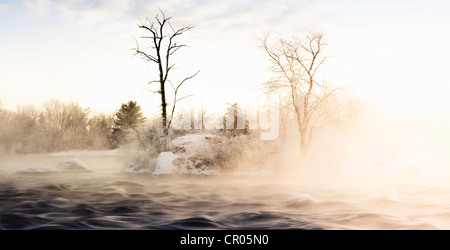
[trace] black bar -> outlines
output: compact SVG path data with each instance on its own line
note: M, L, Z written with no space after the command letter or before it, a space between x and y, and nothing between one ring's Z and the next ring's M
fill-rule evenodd
M420 249L420 245L426 246L426 249L438 249L439 245L443 246L447 245L446 238L439 233L432 232L414 231L403 232L397 231L319 231L249 230L240 231L228 230L206 231L201 230L195 231L158 230L156 231L4 231L0 232L0 238L3 245L10 245L17 249L32 247L36 249L47 249L51 248L60 249L65 249L69 246L75 249L106 249L110 247L117 249L137 250L148 249L307 249L368 249L387 249L394 248L405 249L408 245Z

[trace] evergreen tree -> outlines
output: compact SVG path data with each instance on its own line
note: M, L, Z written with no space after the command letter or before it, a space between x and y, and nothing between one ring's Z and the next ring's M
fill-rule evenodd
M124 132L129 129L136 129L137 127L145 122L145 118L141 111L141 107L137 103L133 101L129 101L128 103L123 103L121 107L117 113L116 113L114 122L115 126L113 133L116 144L122 142L124 137Z

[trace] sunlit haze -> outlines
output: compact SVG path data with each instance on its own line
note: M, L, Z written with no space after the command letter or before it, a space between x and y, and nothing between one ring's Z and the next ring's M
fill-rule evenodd
M450 102L447 93L450 87L446 68L450 50L447 45L450 41L448 1L203 1L72 1L29 0L25 1L0 1L0 28L2 35L0 42L0 96L3 106L14 110L18 105L39 104L50 99L76 101L96 112L113 112L119 108L121 103L136 99L148 116L154 114L158 108L158 97L149 91L146 83L158 77L156 67L134 56L135 39L143 35L137 27L140 19L154 18L158 7L173 17L174 26L191 25L196 27L181 39L190 46L181 50L177 59L177 74L183 76L200 69L201 73L184 89L185 93L195 95L188 101L197 105L214 102L217 106L227 102L245 103L259 96L253 91L270 78L269 65L259 39L269 33L275 36L304 36L311 32L323 32L328 45L326 54L331 56L324 68L323 79L339 86L347 86L387 111L395 113L411 113L422 110L449 110Z
M450 79L447 68L450 55L450 1L444 0L149 0L0 0L0 229L256 229L450 229L450 97ZM172 239L163 241L150 232L148 241L179 246L190 241L168 232ZM217 239L208 246L229 244Z

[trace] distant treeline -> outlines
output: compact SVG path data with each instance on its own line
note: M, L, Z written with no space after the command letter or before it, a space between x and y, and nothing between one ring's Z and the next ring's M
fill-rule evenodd
M116 148L117 143L113 135L113 131L115 127L115 114L92 114L89 109L83 108L74 102L69 103L65 103L55 100L44 103L39 109L34 106L26 106L18 107L16 111L12 111L0 108L0 153L16 153L20 154L31 153L43 153L79 149L99 150Z

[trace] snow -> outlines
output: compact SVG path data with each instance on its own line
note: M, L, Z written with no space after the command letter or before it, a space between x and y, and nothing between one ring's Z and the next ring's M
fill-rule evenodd
M131 162L128 168L132 173L142 173L149 172L155 175L186 174L201 175L208 175L217 174L216 163L221 160L220 158L223 151L222 144L226 144L221 137L210 134L189 134L177 138L171 141L169 149L170 151L160 153L156 159L151 160L146 157L141 157L131 156Z
M154 175L172 174L177 172L178 167L174 165L174 161L179 157L177 155L171 152L164 152L160 153L156 160Z
M171 174L169 173L198 174L204 174L208 175L217 173L213 169L212 171L211 166L217 154L216 149L212 146L220 141L220 137L210 134L191 134L179 137L173 140L170 145L173 153L169 152L165 152L157 158L165 156L166 162L160 161L159 165L157 159L157 166L154 173L158 174L161 172L160 168L168 169L164 173ZM174 162L176 158L177 162Z
M208 145L211 140L214 139L219 139L219 137L211 134L189 134L191 135L187 135L179 137L172 141L171 144L175 148L184 150L186 152L193 152L203 148Z
M77 159L74 159L62 162L61 162L57 164L57 169L61 170L62 171L67 171L82 172L86 172L90 171L90 170L86 164L81 161Z

